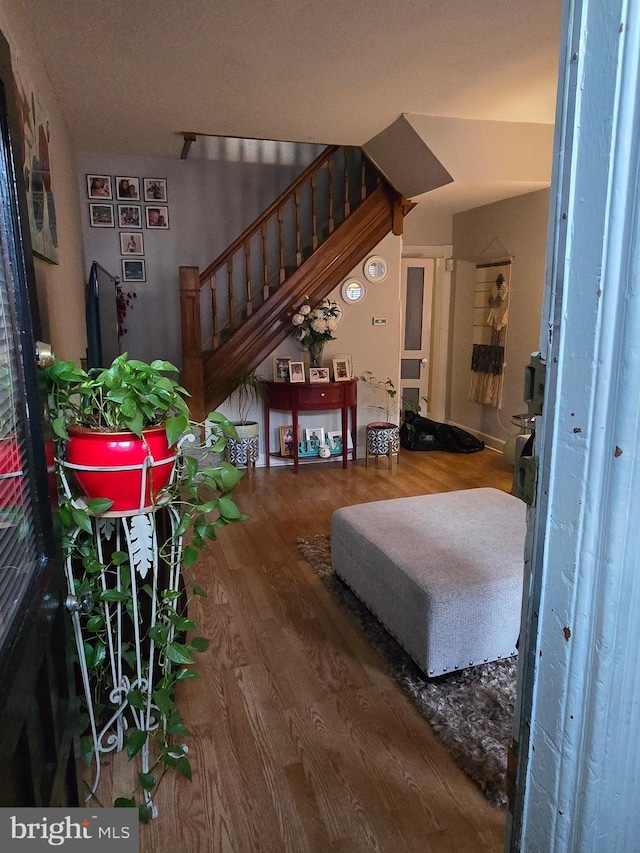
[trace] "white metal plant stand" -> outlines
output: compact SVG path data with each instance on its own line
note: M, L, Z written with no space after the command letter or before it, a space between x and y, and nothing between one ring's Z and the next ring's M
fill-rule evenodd
M131 727L147 734L158 728L163 713L154 700L154 688L159 678L167 674L174 664L162 655L154 640L152 628L159 624L168 630L169 644L175 636L175 627L167 620L156 621L163 601L173 601L180 591L180 570L182 550L182 535L176 535L180 517L175 507L168 503L163 506L139 509L129 513L107 513L90 517L99 562L109 568L99 573L105 642L100 654L106 657L112 686L107 699L116 707L110 718L99 729L97 724L87 653L96 654L85 642L94 637L86 621L83 629L81 617L95 610L91 594L77 597L77 560L69 556L66 561L66 574L68 589L67 607L71 610L80 669L89 714L95 765L94 775L86 801L96 793L100 778L102 754L121 750L125 744L125 734ZM63 487L73 507L87 509L82 499L73 499L64 470L69 464L62 460L59 465ZM161 512L167 520L169 529L161 539L168 542L168 553L160 555L157 528ZM140 752L141 772L146 775L150 769L148 736ZM152 817L157 817L157 809L146 789L143 797ZM109 555L117 552L129 558L114 565ZM82 531L78 526L70 535L74 543ZM139 465L144 482L146 465Z

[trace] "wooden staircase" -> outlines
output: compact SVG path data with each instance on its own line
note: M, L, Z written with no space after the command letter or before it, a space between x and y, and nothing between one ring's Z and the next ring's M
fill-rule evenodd
M194 419L201 420L207 412L219 406L234 390L237 377L244 371L256 368L290 333L293 310L307 295L314 302L328 295L389 232L401 235L403 216L414 206L393 189L359 149L330 146L202 273L197 267L180 267L180 295L183 363L182 382L191 395L190 405ZM210 301L208 316L202 316L203 287L208 286Z

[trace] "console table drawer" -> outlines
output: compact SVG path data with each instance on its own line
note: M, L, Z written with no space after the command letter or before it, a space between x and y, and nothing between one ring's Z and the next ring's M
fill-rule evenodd
M343 402L345 397L344 392L344 387L332 385L326 387L318 386L305 388L305 393L299 397L299 407L312 408L314 405L323 406L329 405L334 406L340 406Z

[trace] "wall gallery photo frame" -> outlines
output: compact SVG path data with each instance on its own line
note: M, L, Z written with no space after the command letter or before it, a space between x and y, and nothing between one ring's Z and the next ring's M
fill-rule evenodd
M132 260L134 259L122 258L122 280L128 282L142 282L146 281L146 272L145 261L141 259Z
M147 229L154 229L169 230L169 221L168 206L147 206L145 209L146 225Z
M140 201L140 181L138 177L124 176L115 176L116 188L116 199L124 201L129 200Z
M120 232L120 247L122 255L144 255L144 248L143 233L139 231L137 232Z
M114 206L110 204L89 203L90 227L111 228L115 227L114 214Z
M154 178L143 178L143 186L144 202L167 202L167 183L166 179Z
M118 220L120 228L142 228L142 222L141 205L118 205Z
M113 199L112 193L111 178L109 175L104 175L86 174L87 186L87 190L88 198L93 199Z

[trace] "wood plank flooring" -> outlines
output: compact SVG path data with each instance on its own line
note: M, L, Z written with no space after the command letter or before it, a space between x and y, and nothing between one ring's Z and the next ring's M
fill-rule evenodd
M471 455L401 452L400 464L389 470L384 460L365 468L364 459L343 470L338 462L303 465L295 476L291 468L259 469L244 477L237 491L237 502L250 519L225 529L197 566L196 576L209 595L191 602L190 612L212 647L198 658L199 679L182 683L179 698L185 721L194 736L187 739L193 771L192 783L171 772L163 781L156 799L160 817L141 830L142 853L357 853L500 853L504 828L504 812L489 805L477 789L454 764L430 728L391 679L353 621L318 580L295 546L297 537L329 533L332 512L342 505L487 485L509 491L512 473L500 454L487 450ZM114 795L126 795L133 769L122 754L108 758L98 796L106 806Z

